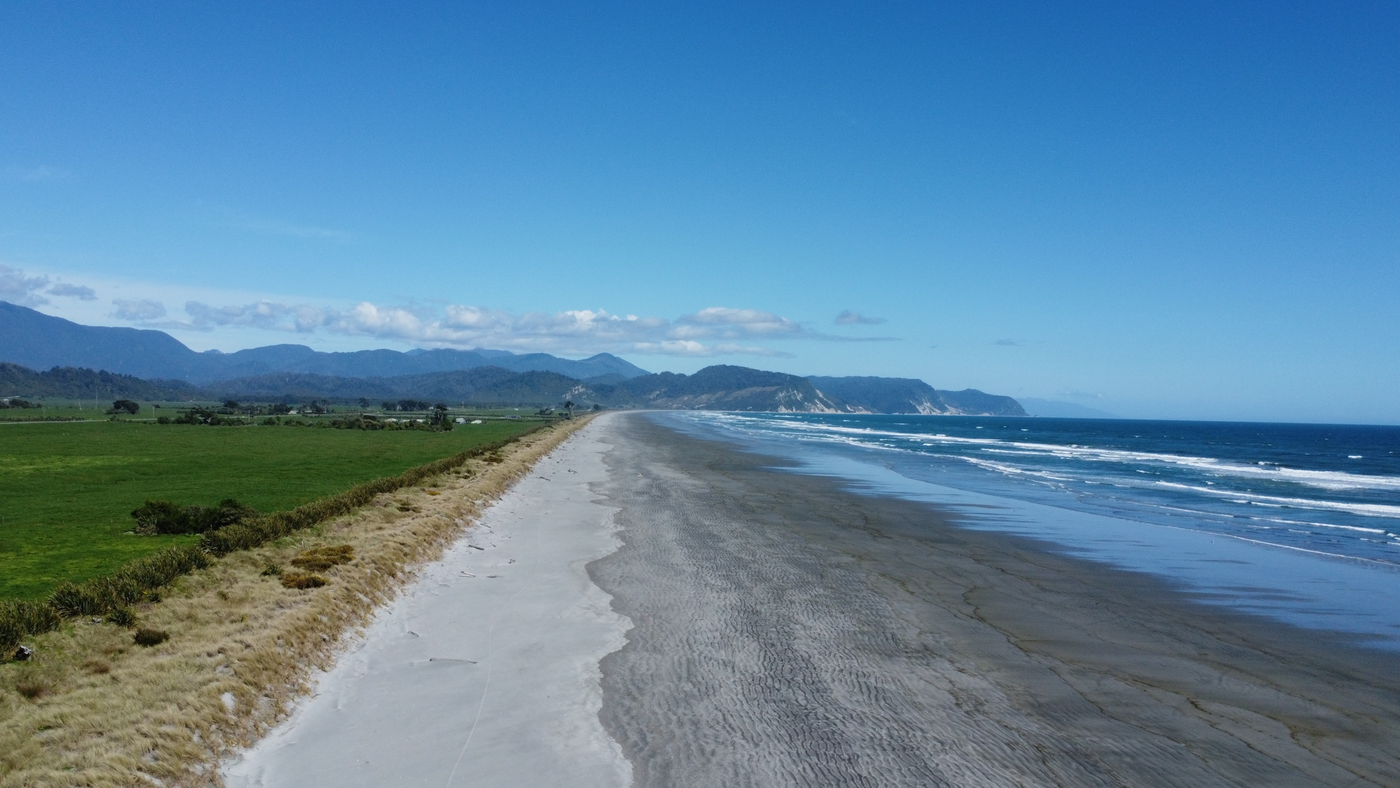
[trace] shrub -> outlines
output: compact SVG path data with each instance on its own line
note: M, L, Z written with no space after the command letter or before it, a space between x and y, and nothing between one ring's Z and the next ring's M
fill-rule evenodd
M69 582L61 584L50 596L49 605L60 614L69 617L92 615L104 615L118 608L153 597L155 590L190 572L210 565L211 558L195 546L173 546L129 562L112 574L77 584Z
M328 582L327 578L314 573L292 572L286 572L281 575L280 581L283 586L290 589L310 589L325 586Z
M59 613L47 603L22 600L0 600L0 652L7 660L19 645L23 638L57 629L62 620Z
M122 567L116 574L137 584L145 591L151 591L167 585L176 579L198 569L206 568L212 564L212 559L195 545L175 545L130 562Z
M157 630L145 628L141 628L136 631L133 637L134 642L138 645L145 647L152 647L160 644L166 641L169 637L168 633L162 630Z
M282 574L282 568L276 564L268 563L260 573L261 576L278 576Z
M106 614L106 621L117 626L127 628L134 627L137 622L137 618L134 612L128 607L116 607Z
M147 499L142 506L131 512L131 516L138 522L134 532L145 535L158 534L200 534L240 522L257 514L256 510L241 504L233 499L225 499L214 507L188 506L182 507L170 501L155 501Z
M294 566L312 572L325 571L336 565L348 563L354 559L353 549L349 544L332 547L327 546L314 548L305 551L289 562Z
M74 617L99 614L105 611L106 604L95 594L89 583L79 584L64 581L50 594L49 603L58 613L66 617Z

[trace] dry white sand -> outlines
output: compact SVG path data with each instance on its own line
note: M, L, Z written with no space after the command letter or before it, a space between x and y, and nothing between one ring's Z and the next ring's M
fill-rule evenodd
M589 485L603 480L606 424L612 417L604 415L551 454L483 516L479 524L374 621L362 643L319 679L315 692L287 722L223 770L228 786L619 786L631 783L631 766L600 723L600 658L622 646L631 622L610 610L610 597L590 581L584 565L616 549L612 510L598 502Z

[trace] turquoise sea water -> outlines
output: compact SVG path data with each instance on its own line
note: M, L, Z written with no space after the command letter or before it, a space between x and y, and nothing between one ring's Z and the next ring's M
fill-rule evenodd
M724 439L796 462L799 471L841 477L856 491L927 501L951 509L966 527L996 530L1044 540L1066 553L1168 578L1200 600L1362 640L1376 647L1400 650L1400 428L1388 427L972 417L714 413L688 412L657 416L692 433Z

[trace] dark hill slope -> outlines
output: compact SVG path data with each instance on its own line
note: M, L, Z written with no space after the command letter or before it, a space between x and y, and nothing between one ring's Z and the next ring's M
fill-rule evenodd
M1010 397L992 395L973 389L956 392L935 389L919 379L872 377L833 377L811 376L809 380L824 394L858 412L894 414L957 415L989 415L1022 416L1027 415L1018 402Z
M0 301L0 360L33 369L48 369L52 367L72 367L98 369L144 378L197 379L204 370L200 355L164 332L129 328L91 327L43 314L31 309Z
M933 388L921 380L915 379L872 377L832 377L810 376L808 380L821 392L858 411L872 413L889 413L947 414L952 411Z
M669 409L689 409L788 412L837 412L844 409L815 388L809 380L797 376L727 365L717 365L705 368L691 375L660 373L632 379L616 387L618 391L631 397L635 406Z
M73 367L55 368L45 372L39 372L14 364L0 362L0 397L19 397L27 399L57 398L62 399L94 399L100 402L106 402L116 399L179 401L202 398L202 394L197 388L183 381L145 380L130 376Z
M1013 397L987 394L975 389L966 389L961 391L937 391L940 398L958 413L966 415L1020 416L1029 415Z

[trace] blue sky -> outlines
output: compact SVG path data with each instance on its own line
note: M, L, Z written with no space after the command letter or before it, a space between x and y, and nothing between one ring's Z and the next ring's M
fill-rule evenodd
M1400 7L1393 3L771 4L381 4L44 4L0 7L0 298L87 323L162 327L198 350L297 342L324 349L488 346L578 356L609 350L651 370L691 371L714 362L802 373L919 376L936 386L1066 400L1129 416L1400 423Z

